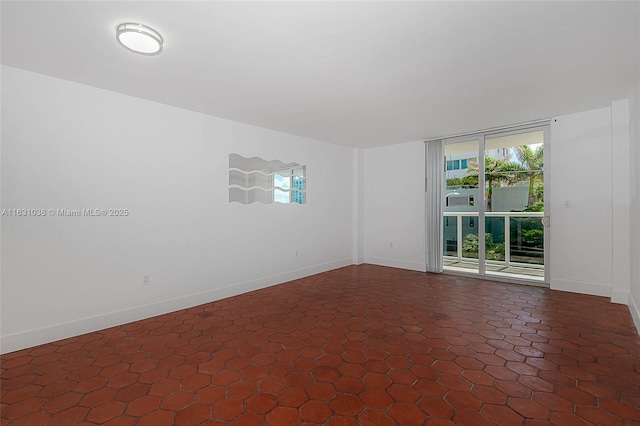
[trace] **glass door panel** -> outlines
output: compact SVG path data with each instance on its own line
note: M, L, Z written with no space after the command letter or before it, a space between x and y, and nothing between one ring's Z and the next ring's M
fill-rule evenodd
M471 139L445 144L444 172L446 181L444 193L444 216L443 220L444 226L443 234L444 266L445 270L461 272L479 272L478 229L478 215L479 203L482 198L479 189L477 167L479 147L479 139ZM472 169L475 163L477 169Z
M543 226L544 206L544 130L536 130L485 137L484 162L484 173L485 257L484 264L485 274L512 278L544 281L544 230Z

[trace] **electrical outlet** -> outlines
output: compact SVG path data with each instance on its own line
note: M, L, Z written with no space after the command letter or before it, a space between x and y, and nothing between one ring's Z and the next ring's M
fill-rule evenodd
M145 274L143 277L143 285L145 285L145 286L150 284L150 274Z

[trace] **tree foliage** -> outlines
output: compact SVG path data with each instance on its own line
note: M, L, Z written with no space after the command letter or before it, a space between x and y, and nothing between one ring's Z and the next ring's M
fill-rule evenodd
M474 176L466 175L468 176L450 178L446 180L447 187L470 188L477 188L478 184L478 175Z
M500 160L492 157L485 157L485 180L487 187L487 211L492 211L492 196L494 186L506 185L510 186L527 179L529 185L527 206L533 206L537 201L542 199L544 194L543 177L543 165L544 157L543 144L534 149L527 145L523 145L514 149L518 162L513 162ZM478 162L470 162L467 171L467 176L460 178L447 179L447 185L464 187L478 185L479 167Z
M535 150L532 150L530 146L525 145L515 148L515 152L519 162L524 170L521 174L521 179L525 179L529 181L528 205L531 206L536 202L536 184L543 184L543 164L544 160L543 149L543 145L538 146Z
M494 185L506 184L511 185L522 179L519 176L526 171L520 164L513 162L508 162L490 157L485 157L485 167L484 171L485 177L485 181L487 185L487 211L492 211L492 195ZM479 164L476 162L470 162L467 171L467 177L474 177L477 179L479 175Z

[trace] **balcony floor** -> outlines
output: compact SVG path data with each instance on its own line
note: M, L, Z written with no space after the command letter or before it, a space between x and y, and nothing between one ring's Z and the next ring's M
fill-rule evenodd
M488 263L486 267L487 274L490 275L516 279L534 280L544 282L544 269L539 267L513 266L507 267L498 264ZM469 259L461 261L454 259L450 259L444 258L444 264L445 270L459 272L467 272L478 271L478 261Z

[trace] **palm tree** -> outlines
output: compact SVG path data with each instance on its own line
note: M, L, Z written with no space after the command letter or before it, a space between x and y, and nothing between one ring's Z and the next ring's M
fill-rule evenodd
M524 145L514 149L519 162L525 170L522 174L529 181L528 206L535 204L535 183L542 183L543 179L543 145L540 145L533 151L529 145Z
M510 185L516 182L520 179L518 175L525 171L521 165L513 162L508 162L490 157L485 157L485 181L487 185L487 211L492 211L492 194L494 184L506 183ZM479 166L477 162L470 162L467 171L467 176L471 177L472 176L477 178L479 174Z

